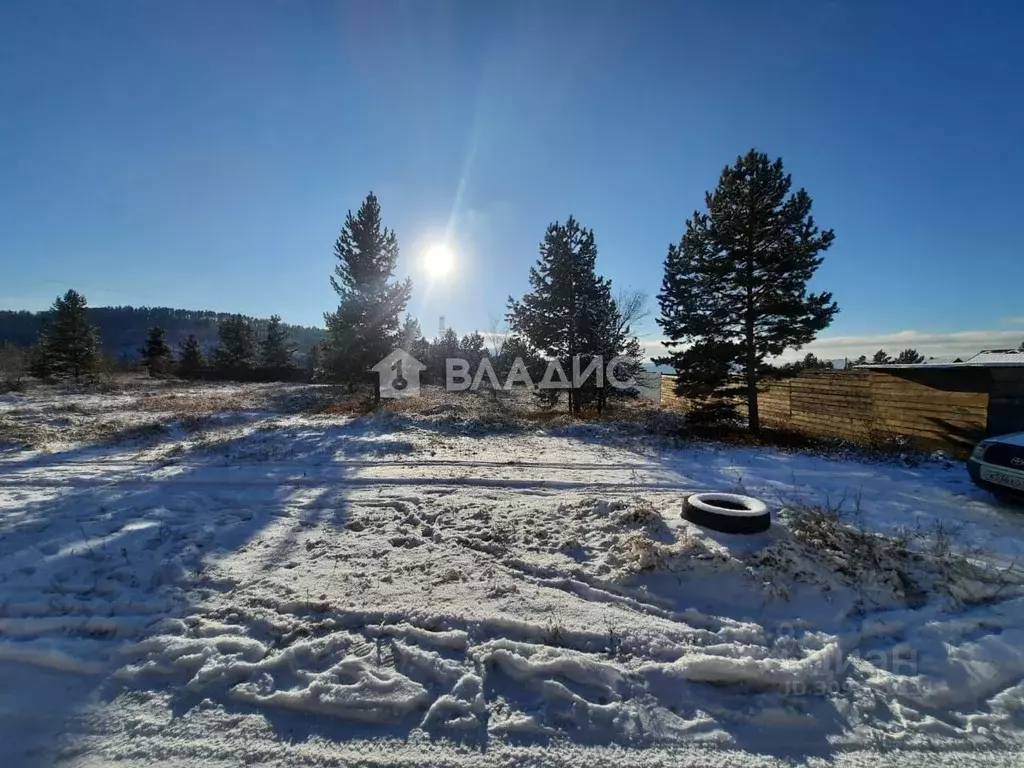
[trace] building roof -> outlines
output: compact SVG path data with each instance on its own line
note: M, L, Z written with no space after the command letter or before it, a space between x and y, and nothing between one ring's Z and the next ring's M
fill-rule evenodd
M897 364L893 363L881 364L870 363L856 367L874 370L897 369L981 368L986 367L1024 367L1024 350L1003 349L999 350L984 350L973 356L962 361L958 358L949 363L933 358L926 362L918 364Z
M964 361L965 364L1009 363L1013 363L1024 365L1024 350L1014 349L1002 349L998 350L983 350L976 355Z

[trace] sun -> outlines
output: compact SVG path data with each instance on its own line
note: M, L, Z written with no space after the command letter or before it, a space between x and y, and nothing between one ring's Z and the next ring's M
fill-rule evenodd
M450 247L444 243L434 243L426 249L423 259L423 264L426 271L431 277L437 279L442 278L448 274L454 267L455 259L454 253Z

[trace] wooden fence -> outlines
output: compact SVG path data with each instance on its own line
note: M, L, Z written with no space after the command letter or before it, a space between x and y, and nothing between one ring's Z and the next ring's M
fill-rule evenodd
M966 369L909 369L896 372L866 370L806 373L794 378L770 383L759 393L758 404L762 424L792 429L812 435L869 443L899 435L912 439L921 448L939 448L961 453L987 434L995 431L989 421L991 374L986 368ZM664 376L662 384L662 401L665 406L686 409L688 403L674 395L674 377Z

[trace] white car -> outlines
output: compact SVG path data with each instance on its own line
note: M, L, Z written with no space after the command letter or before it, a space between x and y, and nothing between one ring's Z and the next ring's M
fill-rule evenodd
M967 469L973 482L980 487L993 493L997 496L1017 500L1024 500L1024 432L1010 434L986 439L977 444L967 462Z

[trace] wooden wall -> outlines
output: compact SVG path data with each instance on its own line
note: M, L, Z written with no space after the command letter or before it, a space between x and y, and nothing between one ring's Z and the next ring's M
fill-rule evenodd
M1024 369L1016 368L991 368L992 377L988 413L988 430L990 435L1004 434L1014 432L1024 431Z
M940 448L963 453L988 432L990 373L988 369L914 369L895 372L866 370L807 373L769 385L759 394L759 410L763 424L797 430L812 435L841 438L859 442L871 442L900 435L912 438L921 448ZM662 404L686 410L689 405L673 394L674 377L664 376ZM1024 385L1019 393L1024 396Z

